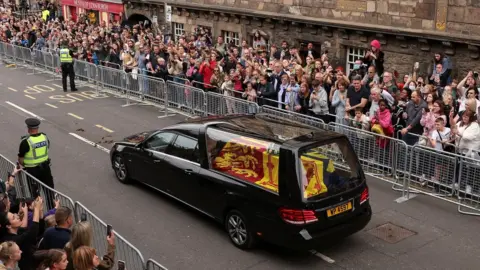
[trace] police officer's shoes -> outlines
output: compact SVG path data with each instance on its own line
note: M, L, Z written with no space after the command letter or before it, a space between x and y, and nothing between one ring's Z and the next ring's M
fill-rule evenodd
M73 92L78 91L79 90L75 88L75 89L70 90Z

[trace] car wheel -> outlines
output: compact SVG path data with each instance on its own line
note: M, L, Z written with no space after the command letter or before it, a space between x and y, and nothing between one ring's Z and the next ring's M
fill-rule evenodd
M256 241L255 237L250 228L246 219L243 214L236 210L231 210L226 216L225 223L226 229L230 239L235 246L241 249L250 249L254 247Z
M130 181L126 165L125 166L124 160L122 156L118 154L116 154L113 159L113 167L117 178L121 183L128 184Z

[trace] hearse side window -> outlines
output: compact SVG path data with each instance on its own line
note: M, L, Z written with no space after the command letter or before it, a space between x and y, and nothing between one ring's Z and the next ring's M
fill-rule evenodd
M278 182L279 152L280 146L274 143L249 137L238 135L213 128L208 128L206 133L207 149L207 153L211 169L230 175L241 181L245 181L278 194Z
M169 146L166 152L167 154L175 156L184 159L194 162L199 163L199 152L198 143L196 139L195 139L180 135L178 135L174 143Z
M156 151L165 152L166 149L174 137L175 135L174 133L166 132L161 132L154 135L147 140L145 144L145 148L150 149Z
M309 198L317 196L323 197L346 191L357 186L359 182L358 175L359 170L357 163L352 155L348 155L351 150L345 141L340 141L323 145L310 148L300 153L301 184L304 198Z

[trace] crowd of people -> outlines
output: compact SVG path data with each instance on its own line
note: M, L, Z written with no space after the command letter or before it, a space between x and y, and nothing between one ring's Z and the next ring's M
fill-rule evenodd
M284 40L278 47L274 44L268 47L265 37L259 32L255 33L252 41L244 40L238 46L233 42L226 43L223 36L214 37L208 28L198 27L194 32L172 38L159 32L150 25L140 23L131 27L118 21L90 23L86 16L80 16L76 22L53 16L49 17L33 16L23 19L15 18L5 10L0 14L1 24L0 41L39 50L57 51L62 43L67 42L76 59L98 64L105 64L131 73L147 75L197 87L205 91L215 91L231 97L239 98L322 119L325 123L334 122L338 125L350 126L403 140L409 145L419 144L442 151L455 152L474 158L480 158L477 152L480 148L480 130L478 114L480 106L478 84L478 73L471 71L463 77L454 78L452 61L441 52L433 53L430 70L420 72L418 63L412 63L412 71L402 77L384 67L384 59L389 55L383 51L379 41L373 40L364 56L356 60L348 75L343 67L334 67L329 63L328 51L319 52L312 43L295 46ZM386 140L379 140L379 147L387 147Z
M40 197L30 198L19 198L15 189L15 183L17 175L22 169L15 168L5 181L0 181L0 269L11 270L19 269L24 270L79 270L110 269L114 266L115 238L113 232L105 238L108 248L107 253L100 259L92 247L93 239L93 230L91 224L85 220L75 223L72 209L61 205L56 199L54 209L44 210L44 198Z

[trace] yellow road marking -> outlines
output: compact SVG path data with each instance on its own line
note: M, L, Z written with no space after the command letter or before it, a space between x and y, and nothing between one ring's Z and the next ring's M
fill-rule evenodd
M44 103L48 106L54 108L59 108L56 106L48 103Z
M12 88L8 87L8 89L14 92L17 92L17 90Z
M100 125L95 125L95 126L104 130L110 133L113 133L114 131L105 127L104 127Z
M27 97L31 99L37 99L35 97L28 95L24 95Z
M85 119L81 117L72 113L68 113L68 115L69 115L80 120L81 120Z
M63 87L59 85L55 84L52 84L52 85L57 87L63 89Z

